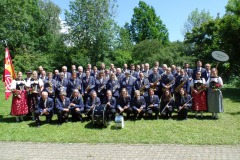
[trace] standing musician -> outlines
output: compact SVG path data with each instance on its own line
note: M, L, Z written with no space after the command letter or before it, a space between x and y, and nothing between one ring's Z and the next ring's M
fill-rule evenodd
M194 77L195 77L191 83L191 85L190 83L192 93L193 101L192 109L195 113L195 116L198 117L198 112L202 113L201 114L201 119L203 116L203 111L207 111L207 107L206 90L207 89L206 82L204 78L201 78L201 73L199 70Z
M174 95L176 103L179 99L180 101L180 89L183 88L188 94L190 91L190 87L189 78L184 69L180 69L180 75L176 77L175 83L173 87L174 91Z
M81 66L79 66L78 69L77 73L77 77L82 81L83 77L87 76L86 75L83 71L83 67Z
M56 97L58 98L59 97L59 93L62 91L66 91L67 92L68 83L68 79L64 77L64 73L62 72L60 72L60 76L57 82L56 91Z
M130 94L129 96L126 88L123 88L120 95L117 100L117 111L121 116L123 113L123 112L127 113L127 117L129 120L130 115L132 112L132 108L130 106L131 99Z
M131 106L133 110L134 116L134 120L138 119L137 118L141 119L146 111L146 103L144 97L140 95L140 91L138 90L136 90L135 93L134 97L131 101Z
M158 71L157 67L154 67L153 69L153 73L149 75L148 79L149 79L150 84L151 88L155 89L154 90L154 94L160 96L162 92L161 90L162 86L161 88L161 81L160 83L161 77L161 76Z
M193 71L192 79L193 78L194 80L196 78L196 74L197 72L201 72L201 78L203 78L203 74L206 70L206 69L202 67L202 61L198 60L200 61L197 61L197 66Z
M162 77L162 87L163 91L167 89L168 90L172 93L173 93L173 88L175 81L175 79L171 72L171 68L169 66L166 70L166 75L165 73Z
M191 109L192 105L192 99L190 95L190 94L187 93L184 89L185 88L181 88L179 91L180 95L180 100L179 100L175 102L176 108L178 108L178 119L181 120L187 120L187 115L189 110Z
M98 75L95 81L95 91L97 92L97 96L100 98L101 102L105 96L106 92L107 79L105 78L104 73L103 71L99 71Z
M90 93L94 90L95 86L95 80L93 76L90 76L90 72L88 69L86 72L86 77L83 77L82 82L82 94L84 102L85 104L88 98L89 96L90 98Z
M96 91L93 90L90 94L90 97L88 97L86 103L85 107L85 111L89 119L90 119L93 111L95 107L101 105L101 101L99 97L97 97L97 95Z
M77 74L78 73L74 72L73 71L72 76L68 82L67 91L68 98L69 97L70 97L74 90L78 89L77 90L81 93L82 89L82 82L78 77L77 79Z
M106 113L105 111L106 115L107 121L112 120L114 120L116 112L116 101L115 97L112 96L112 92L109 90L107 90L106 93L106 97L104 97L103 102L104 105L106 105Z
M54 101L55 97L56 83L56 82L53 78L53 74L52 72L48 72L48 77L44 84L44 91L48 92L48 97L53 99Z
M117 78L114 73L111 73L110 78L107 83L107 90L111 90L111 91L113 95L114 98L115 96L116 100L119 96L120 83L118 79Z
M43 91L41 95L41 97L38 102L36 110L34 112L36 120L37 127L40 127L41 123L40 118L41 115L45 115L46 117L46 119L47 123L51 123L52 118L53 114L53 104L54 104L52 99L48 97L48 93L45 91Z
M191 69L188 63L185 63L184 65L184 69L187 74L188 74L189 79L190 83L192 79L193 69Z
M142 73L139 73L139 77L135 82L134 87L134 91L139 90L141 95L142 96L147 97L148 95L148 89L150 88L150 84L148 79L144 77L144 73L140 72Z
M175 104L174 100L171 95L170 91L167 89L166 89L163 94L161 98L160 109L160 113L163 118L167 118L167 119L172 117L172 113L174 109Z
M132 97L132 93L134 85L135 80L131 75L130 77L130 73L131 72L127 71L125 72L125 76L122 80L120 84L121 88L120 86L121 90L124 88L126 88L128 93L128 95Z
M150 69L149 63L145 63L144 66L144 74L147 79L151 73L152 74L153 71L151 70Z
M117 68L116 71L116 76L119 82L121 82L124 77L125 77L124 72L123 74L121 68Z
M39 94L43 91L44 85L44 84L41 78L40 80L38 77L37 71L33 71L31 80L26 85L26 86L30 92L30 95L31 99L29 109L31 113L32 111L33 118L34 120L34 111L37 109L38 101Z
M152 117L153 111L155 114L155 118L158 119L159 119L159 107L160 101L158 96L156 95L154 95L154 89L150 88L149 90L149 94L147 98L146 99L146 103L147 109L146 107L146 112L149 118Z
M28 113L27 96L27 91L25 89L25 81L22 77L22 72L18 72L18 77L16 79L12 81L11 86L11 90L13 94L12 101L11 110L11 114L12 116L16 116L16 122L23 121L23 115L29 114Z

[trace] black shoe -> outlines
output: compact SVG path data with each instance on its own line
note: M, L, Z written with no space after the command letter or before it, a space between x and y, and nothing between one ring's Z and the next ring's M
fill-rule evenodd
M36 127L39 128L41 126L40 123L37 123Z

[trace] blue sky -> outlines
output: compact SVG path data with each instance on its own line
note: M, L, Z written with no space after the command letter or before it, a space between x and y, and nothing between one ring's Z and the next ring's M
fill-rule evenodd
M217 13L220 13L220 17L224 15L225 13L225 7L227 4L228 0L144 0L147 4L153 6L155 10L157 15L161 17L160 18L167 28L169 33L169 37L170 41L174 41L178 40L183 41L184 37L182 34L182 32L184 24L187 20L188 16L191 12L197 8L198 8L199 12L205 9L205 11L209 11L211 15L215 18L217 15ZM118 0L118 5L116 17L116 21L120 26L124 26L125 22L130 22L133 14L133 8L138 6L138 4L139 0ZM69 4L70 0L51 0L56 4L62 9L62 13L60 16L63 20L64 18L64 9L68 10L69 8Z

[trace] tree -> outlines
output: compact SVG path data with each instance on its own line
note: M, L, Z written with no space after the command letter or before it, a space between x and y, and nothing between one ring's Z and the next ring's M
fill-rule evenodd
M77 50L82 49L87 50L87 54L88 58L92 64L96 64L98 61L102 61L110 55L112 49L114 38L115 31L114 33L115 24L113 20L113 16L115 5L115 0L77 0L70 2L70 11L66 11L65 13L67 25L70 27L70 32L68 36L69 40L73 43Z
M22 55L25 57L31 57L24 54L32 54L38 56L35 54L51 53L49 52L55 53L55 49L57 48L61 38L60 32L60 19L59 21L60 8L53 3L49 0L23 0L19 1L13 0L0 0L0 6L1 10L0 11L0 42L4 43L6 40L14 62L15 56ZM3 49L5 45L0 46L3 52ZM16 66L16 68L25 69L19 66ZM52 63L47 63L48 66Z
M161 20L159 16L157 16L153 7L151 5L151 7L144 2L143 1L139 1L138 7L135 7L134 9L134 13L132 17L130 26L129 27L131 35L131 38L134 43L139 43L144 40L149 40L156 39L162 44L167 44L169 40L168 30Z
M207 22L214 19L213 18L212 16L211 18L209 11L205 12L207 11L203 10L199 13L198 9L196 9L190 13L187 20L184 24L183 35L185 35L187 33L191 33L193 28L198 28L203 24L201 23Z

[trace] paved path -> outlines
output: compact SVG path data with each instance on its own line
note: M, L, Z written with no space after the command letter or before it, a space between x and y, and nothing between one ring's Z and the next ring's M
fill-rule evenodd
M174 145L162 144L164 145L138 144L131 145L123 144L87 144L79 143L68 144L46 143L17 142L0 142L0 160L43 160L50 159L61 160L59 159L67 160L67 159L71 160L94 159L98 160L117 159L115 160L122 159L124 160L129 159L139 160L143 159L170 160L176 159L181 160L181 159L188 160L240 160L240 145L234 146L222 145L212 146L206 145L202 146L194 145Z

